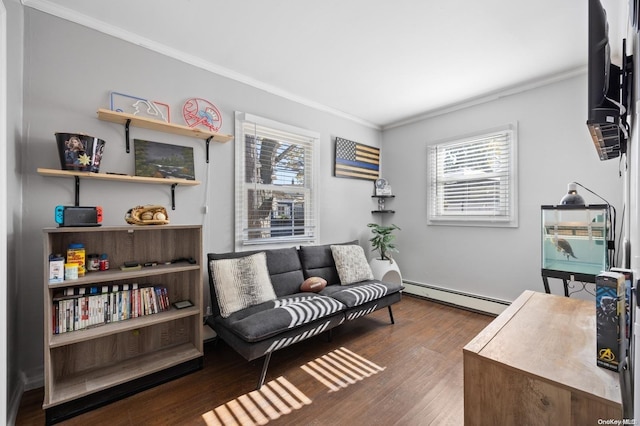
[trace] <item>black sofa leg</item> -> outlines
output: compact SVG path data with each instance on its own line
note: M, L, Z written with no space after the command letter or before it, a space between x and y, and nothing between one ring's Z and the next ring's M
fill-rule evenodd
M257 386L257 390L259 390L262 386L266 377L266 375L272 352L270 352L266 354L262 370L259 381Z
M391 324L395 324L394 318L393 316L391 304L390 306L389 304L388 308Z

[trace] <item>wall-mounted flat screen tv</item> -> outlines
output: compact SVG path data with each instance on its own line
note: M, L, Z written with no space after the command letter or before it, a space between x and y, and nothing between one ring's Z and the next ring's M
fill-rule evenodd
M588 116L587 125L600 160L606 160L618 157L626 151L626 141L628 132L626 118L627 90L627 83L632 67L630 59L625 54L626 47L623 40L623 62L621 68L611 62L611 53L607 15L600 0L589 0L588 43Z

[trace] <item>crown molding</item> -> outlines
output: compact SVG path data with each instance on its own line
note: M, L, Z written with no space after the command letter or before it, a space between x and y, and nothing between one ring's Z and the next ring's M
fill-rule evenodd
M578 76L583 75L587 73L587 67L580 67L555 74L539 79L532 80L528 82L518 84L508 88L495 91L473 98L441 107L412 117L382 126L383 131L403 126L457 111L486 103L548 85Z
M187 54L181 51L142 36L80 13L74 10L58 5L46 0L21 0L22 5L89 28L172 58L207 71L241 83L291 101L377 130L381 130L381 125L376 124L328 106L294 94L283 89L252 78L219 65L202 59L194 55Z

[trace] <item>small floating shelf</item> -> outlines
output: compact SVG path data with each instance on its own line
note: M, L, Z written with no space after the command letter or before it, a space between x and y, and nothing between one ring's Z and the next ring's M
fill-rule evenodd
M385 206L385 200L395 198L395 195L390 194L388 195L372 195L372 198L377 198L378 200L378 208L377 210L373 210L372 213L376 214L377 213L395 213L395 211L394 210L386 209Z

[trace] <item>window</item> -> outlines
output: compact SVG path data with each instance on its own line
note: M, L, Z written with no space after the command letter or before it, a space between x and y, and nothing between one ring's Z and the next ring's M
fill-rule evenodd
M245 245L287 242L315 242L317 231L317 197L315 188L316 148L319 137L318 133L298 128L241 112L236 112L236 245L239 250Z
M516 170L517 126L512 125L478 135L434 144L428 148L429 186L428 224L448 224L517 227L517 178Z

